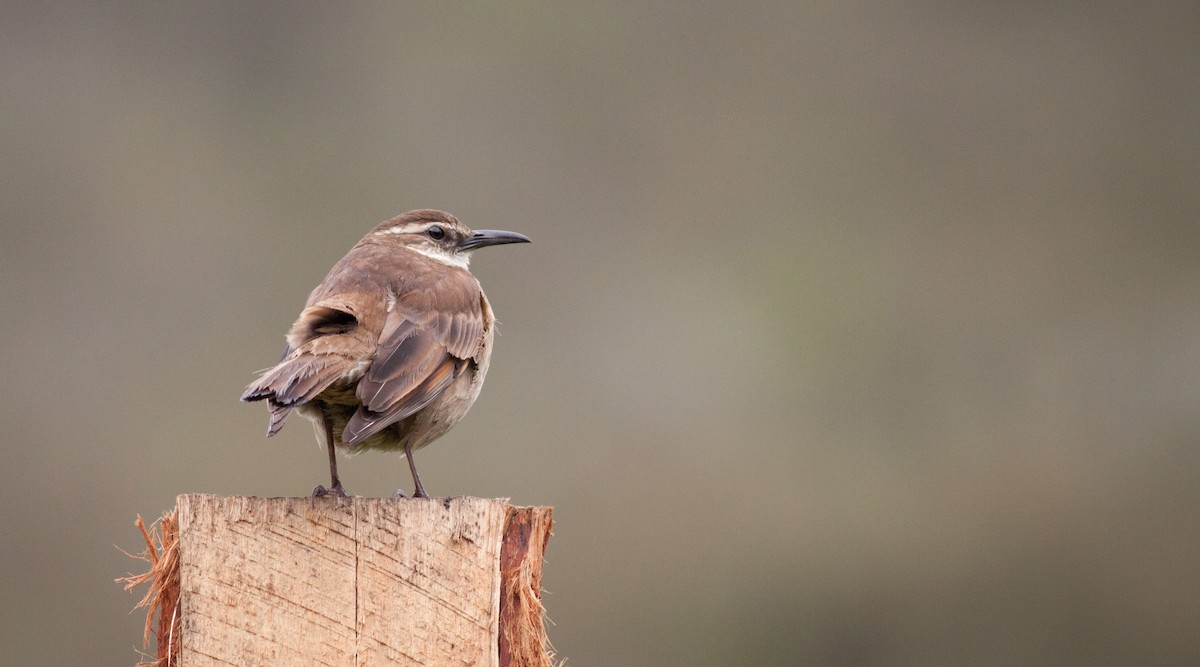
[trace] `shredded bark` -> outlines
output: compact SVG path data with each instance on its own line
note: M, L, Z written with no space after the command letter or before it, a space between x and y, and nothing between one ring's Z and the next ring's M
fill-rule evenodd
M551 667L554 660L554 651L547 634L545 624L545 609L541 600L541 565L545 547L551 533L552 520L550 508L511 508L507 518L501 556L500 644L500 663L502 667Z
M147 609L143 640L143 650L149 647L152 635L157 638L157 651L152 660L148 654L135 667L176 667L180 653L181 641L179 607L180 590L179 557L179 531L176 511L169 511L147 528L140 514L135 523L143 537L145 548L139 556L125 552L128 556L148 563L148 570L139 574L131 574L117 579L127 591L148 583L150 587L135 608Z

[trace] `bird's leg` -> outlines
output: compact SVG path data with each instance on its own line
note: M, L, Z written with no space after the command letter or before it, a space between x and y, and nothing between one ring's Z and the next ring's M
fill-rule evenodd
M316 486L312 493L311 500L315 502L315 498L332 495L342 499L347 495L339 479L337 471L335 442L331 420L323 416L321 420L325 430L325 443L329 459L331 479L331 487L327 489L320 485Z
M405 452L414 482L414 498L428 498L417 471L415 464L411 445L406 445Z

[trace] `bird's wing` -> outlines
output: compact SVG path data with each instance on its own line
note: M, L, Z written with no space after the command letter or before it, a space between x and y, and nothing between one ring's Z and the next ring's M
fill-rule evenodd
M343 434L343 441L348 445L358 444L387 426L409 417L429 405L456 378L468 369L479 347L484 329L484 319L478 282L466 272L454 272L426 290L413 290L397 296L387 313L374 359L358 385L357 395L362 405L349 421Z
M368 347L358 327L352 303L341 301L317 303L305 309L288 334L288 344L281 360L247 388L242 396L243 401L268 400L272 416L267 435L273 435L281 428L292 408L310 401L339 379L345 377L366 354Z

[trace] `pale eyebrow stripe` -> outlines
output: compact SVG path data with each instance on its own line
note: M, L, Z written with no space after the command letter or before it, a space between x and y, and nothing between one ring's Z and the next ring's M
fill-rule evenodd
M429 223L409 223L405 225L387 228L379 231L378 234L402 234L413 233L424 230L427 227Z

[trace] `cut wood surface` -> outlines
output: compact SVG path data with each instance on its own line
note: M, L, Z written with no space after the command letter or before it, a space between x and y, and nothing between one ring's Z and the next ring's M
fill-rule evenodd
M516 508L504 500L472 498L432 499L372 498L318 499L314 509L308 498L263 498L186 495L178 497L180 654L169 662L187 667L206 665L498 665L550 665L551 658L544 630L540 593L542 554L551 526L551 508Z

